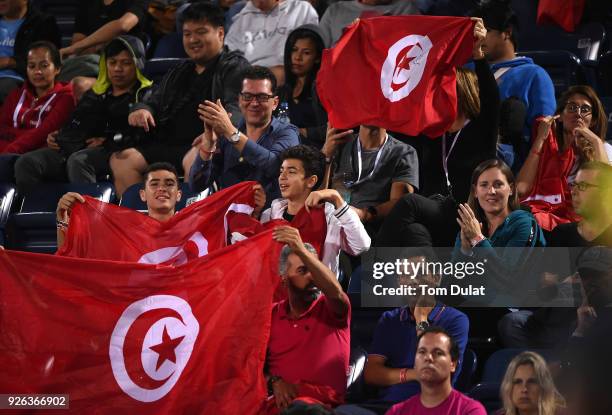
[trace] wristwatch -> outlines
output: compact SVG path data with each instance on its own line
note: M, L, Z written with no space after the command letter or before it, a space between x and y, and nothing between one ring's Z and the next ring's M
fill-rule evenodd
M268 378L267 386L269 395L272 395L273 393L273 385L278 381L283 379L279 376L278 376L273 375Z
M416 329L420 331L424 331L425 330L430 326L428 321L424 320L426 321L422 321L416 324Z
M227 138L227 139L231 144L235 144L239 142L240 138L240 132L241 131L237 130L235 132L228 137Z

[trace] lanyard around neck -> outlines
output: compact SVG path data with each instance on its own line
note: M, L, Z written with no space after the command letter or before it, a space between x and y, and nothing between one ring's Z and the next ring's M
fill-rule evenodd
M442 140L442 162L445 175L446 179L447 187L448 185L450 189L451 184L449 179L448 166L448 159L458 139L462 129L461 129L456 132L451 144L450 149L446 152L446 133Z
M358 160L357 158L358 166L358 176L356 181L351 185L356 185L364 182L370 179L373 175L376 170L381 158L382 152L388 140L388 135L386 135L383 143L377 151L377 153L372 170L367 177L361 179L363 165L362 160L362 154L361 156L362 150L360 141L358 136L357 141L357 152Z

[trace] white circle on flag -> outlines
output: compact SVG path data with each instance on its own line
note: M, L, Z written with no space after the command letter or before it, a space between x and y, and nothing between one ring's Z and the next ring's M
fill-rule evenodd
M112 333L109 348L109 354L113 374L120 388L128 395L134 399L143 402L153 402L162 398L174 387L190 359L194 344L199 332L199 324L192 312L190 305L182 298L169 295L155 295L144 298L129 305L121 315ZM152 380L165 382L160 386L154 389L144 388L136 384L127 372L124 353L124 344L127 333L136 320L144 313L155 309L168 309L177 312L180 318L165 316L154 323L147 332L142 345L140 357L144 371ZM156 352L154 348L165 342L171 343L168 356L161 352ZM159 359L162 359L161 365L157 367Z
M153 264L159 264L172 261L171 265L178 266L188 262L189 259L185 250L185 247L189 244L196 246L198 258L208 254L208 240L199 232L195 232L183 246L164 247L143 255L139 258L138 263Z
M383 95L391 102L396 102L406 97L414 90L421 80L427 62L428 54L432 47L432 42L427 36L415 35L408 35L399 40L390 47L385 61L381 70L380 84Z

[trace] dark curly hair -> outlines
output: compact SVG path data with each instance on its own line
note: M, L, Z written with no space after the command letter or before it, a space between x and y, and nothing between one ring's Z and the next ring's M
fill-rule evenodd
M323 179L325 172L325 157L322 152L308 145L298 145L284 150L280 155L281 164L285 159L296 159L302 162L306 177L317 176L317 181L312 190L316 190L320 185Z

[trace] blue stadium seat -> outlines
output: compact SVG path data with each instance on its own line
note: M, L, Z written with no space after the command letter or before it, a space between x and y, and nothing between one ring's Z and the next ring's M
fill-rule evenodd
M140 198L139 192L143 187L143 183L138 183L129 187L123 194L119 202L119 206L121 206L139 211L143 213L147 211L147 206ZM179 211L190 204L203 199L212 193L212 189L207 189L202 192L196 193L192 192L187 183L181 182L180 185L182 193L181 199L176 206L176 211Z
M606 34L604 26L597 22L590 22L579 25L573 33L566 32L560 27L553 25L536 25L533 10L526 11L530 16L521 18L519 14L519 38L518 45L521 52L529 51L548 50L563 50L568 51L576 55L580 60L587 60L596 61L603 51ZM521 1L524 3L533 3L526 7L533 8L536 2L529 2ZM513 9L517 2L513 2Z
M114 186L110 183L78 184L45 184L24 197L18 212L11 215L7 224L7 247L10 249L41 253L52 253L56 251L56 226L55 221L57 204L62 195L69 191L76 192L94 197L105 202L112 202L115 197Z
M15 199L16 193L16 189L14 184L6 183L0 183L0 245L5 245L5 227Z
M612 51L608 52L599 59L597 67L597 85L600 96L605 96L612 97Z
M361 279L362 269L361 265L355 268L350 276L347 293L351 294L360 294L361 292Z
M472 379L476 371L478 361L476 353L470 347L466 347L463 357L463 361L462 363L461 370L455 383L455 388L460 391L465 393L465 392L469 391L472 385Z
M555 94L558 96L572 85L587 83L587 76L585 70L581 65L580 59L574 54L570 52L562 50L541 50L539 51L522 52L518 55L529 57L533 59L535 63L543 67L549 74L553 82L555 90Z
M74 31L74 27L75 21L74 15L68 15L66 16L59 16L58 15L56 19L61 33L62 48L70 45Z
M541 355L544 359L548 359L552 356L553 352L552 350L544 349L532 349L510 348L506 348L495 351L486 361L483 372L481 381L484 383L501 383L501 381L511 360L517 355L522 352L528 350L535 352Z
M162 58L187 58L183 45L181 35L173 32L163 36L159 40L153 53L153 59Z
M147 77L156 83L160 81L169 69L177 65L186 59L180 58L157 58L149 60L145 63L145 68L144 72Z
M601 100L603 104L608 122L608 125L606 139L608 142L612 142L612 96L609 96L605 97L601 97ZM611 75L612 77L612 73L611 71Z

